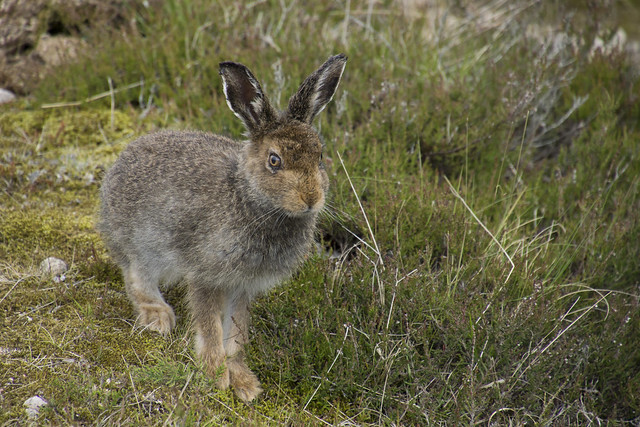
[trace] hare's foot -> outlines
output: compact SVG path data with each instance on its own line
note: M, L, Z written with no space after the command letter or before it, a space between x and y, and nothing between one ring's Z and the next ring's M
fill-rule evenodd
M175 325L176 321L175 315L171 307L165 303L140 304L138 307L140 314L138 319L139 323L147 328L158 332L164 335L168 334Z
M229 388L230 381L229 370L225 364L225 354L223 346L215 346L209 345L198 335L196 338L196 353L203 362L205 370L208 375L216 380L216 387L222 390L225 390Z
M231 357L227 363L230 376L230 382L236 395L242 400L246 402L250 402L255 398L263 391L256 376L239 357Z
M168 334L176 322L176 318L172 309L164 300L158 288L158 284L135 265L132 264L127 267L123 267L123 272L127 294L135 307L139 314L138 321L140 325L163 334Z

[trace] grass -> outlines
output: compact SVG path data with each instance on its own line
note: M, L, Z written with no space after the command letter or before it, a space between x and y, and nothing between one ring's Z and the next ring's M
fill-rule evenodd
M592 49L595 36L610 41L623 6L637 14L638 4L629 1L601 19L579 6L542 2L436 3L431 7L360 1L299 4L262 0L245 6L190 0L128 10L136 23L132 29L83 34L93 48L77 63L54 70L31 97L0 109L0 319L0 423L28 423L22 402L36 394L49 402L36 421L51 424L353 424L357 425L466 424L634 424L640 419L639 284L640 103L637 52ZM265 394L250 406L215 388L193 355L189 315L180 288L170 291L167 299L177 308L178 328L167 338L136 329L121 277L94 229L100 178L124 146L136 136L160 127L197 128L239 137L242 127L225 105L216 63L226 59L246 63L259 78L268 94L282 106L301 80L330 54L344 52L350 57L339 92L316 123L326 143L332 199L321 224L326 246L348 248L342 256L311 256L291 280L256 301L253 307L249 364L262 381ZM71 266L64 282L56 283L38 273L38 263L49 255L64 259Z

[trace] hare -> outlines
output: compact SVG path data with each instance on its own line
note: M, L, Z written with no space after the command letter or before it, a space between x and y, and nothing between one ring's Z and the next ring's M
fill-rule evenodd
M209 375L214 376L220 389L232 387L239 399L252 401L262 390L257 378L244 362L243 347L248 341L249 303L258 294L266 291L291 274L308 252L313 242L317 216L324 206L328 185L328 177L322 162L322 142L310 123L333 97L346 65L346 56L340 54L330 58L304 81L290 100L286 111L280 111L271 105L254 75L244 65L232 62L219 63L227 105L246 127L248 140L240 142L220 135L191 131L163 131L140 137L126 148L105 176L101 190L101 209L99 229L112 256L122 270L127 294L138 314L138 324L166 335L175 324L175 314L160 293L159 286L185 281L195 330L195 350Z

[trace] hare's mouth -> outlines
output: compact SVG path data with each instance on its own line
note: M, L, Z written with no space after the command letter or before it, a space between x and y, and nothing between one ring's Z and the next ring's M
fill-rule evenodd
M297 206L292 209L284 209L290 217L300 218L312 216L316 215L323 209L324 205L323 203L317 203L312 205L304 203L299 206Z
M316 215L320 211L312 208L306 208L308 209L292 211L287 211L288 216L292 218L301 218L310 217Z
M290 193L281 199L281 204L280 205L289 217L304 217L317 215L324 207L325 197L324 199L324 194L308 194L306 195L298 193Z

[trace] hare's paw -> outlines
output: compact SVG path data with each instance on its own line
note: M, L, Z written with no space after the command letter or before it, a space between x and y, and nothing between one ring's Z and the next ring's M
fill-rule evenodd
M229 371L225 365L222 361L215 362L209 358L205 358L203 361L205 366L205 369L208 375L216 380L216 387L221 390L225 390L229 388L230 382L230 378Z
M175 315L172 309L169 305L162 303L157 303L155 304L143 304L139 306L139 310L140 314L139 319L139 323L147 328L158 332L164 335L168 334L175 325L176 321Z
M263 391L260 385L260 383L255 374L241 361L231 359L228 364L230 375L230 381L236 395L245 402L250 402L258 396Z
M224 364L223 364L212 370L208 368L207 371L209 375L216 379L216 387L221 390L225 390L229 388L230 382L230 376L229 371Z
M220 347L209 345L205 342L200 335L196 335L196 344L195 346L196 352L203 364L205 370L208 375L216 380L216 388L223 390L228 389L230 384L229 371L225 363L225 356L224 349L221 345Z

